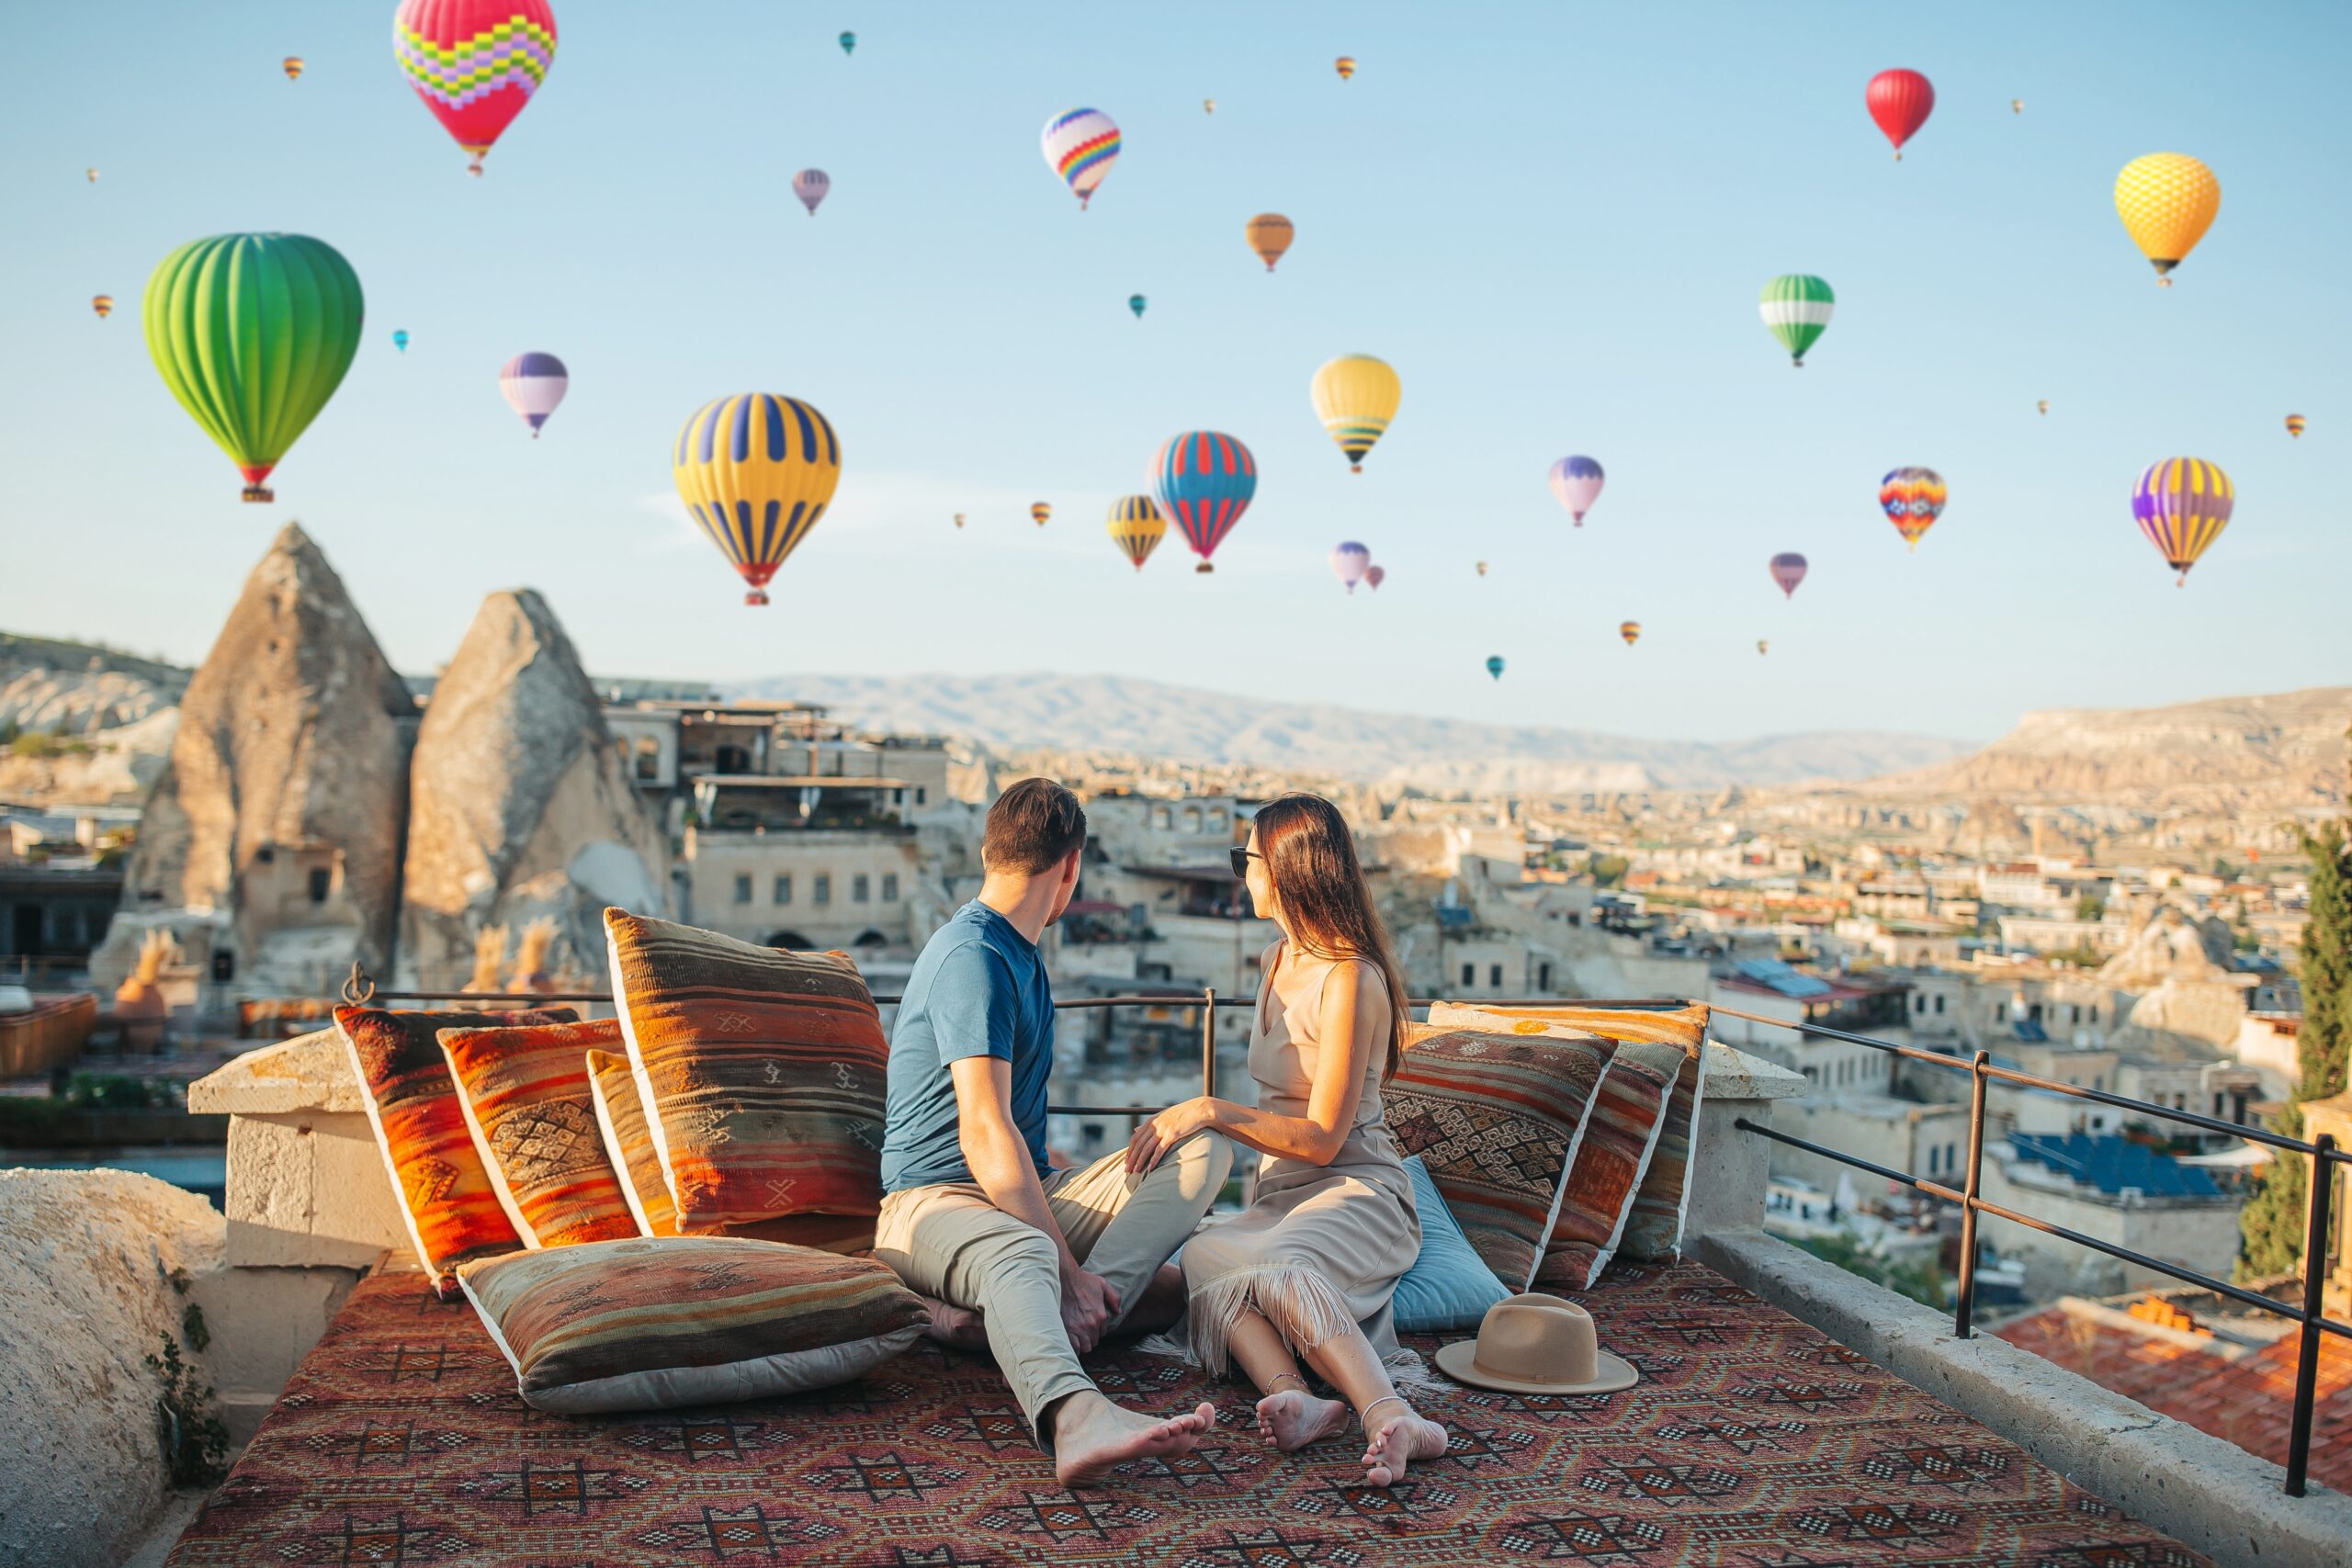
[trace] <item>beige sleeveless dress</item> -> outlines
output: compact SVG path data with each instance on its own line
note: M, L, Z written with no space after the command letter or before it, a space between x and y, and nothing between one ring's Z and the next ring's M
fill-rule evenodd
M1389 1034L1385 992L1372 987L1365 1000L1378 997L1377 1048L1370 1055L1352 1125L1340 1152L1328 1166L1268 1155L1261 1160L1253 1201L1240 1215L1195 1234L1181 1253L1188 1291L1187 1324L1193 1358L1213 1372L1226 1370L1229 1328L1246 1309L1275 1303L1269 1320L1298 1330L1291 1348L1300 1354L1360 1325L1384 1359L1397 1351L1390 1304L1392 1289L1418 1257L1421 1235L1410 1180L1385 1122L1381 1086ZM1305 1117L1322 1047L1317 1036L1325 985L1355 983L1356 961L1318 959L1278 942L1267 952L1249 1054L1261 1107L1280 1115ZM1285 1008L1274 983L1278 976L1291 981L1295 1003Z

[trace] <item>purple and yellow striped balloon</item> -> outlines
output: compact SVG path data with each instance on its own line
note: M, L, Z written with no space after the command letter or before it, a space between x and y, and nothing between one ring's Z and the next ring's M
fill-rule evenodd
M2146 468L2134 489L2132 510L2141 530L2179 576L2177 584L2185 586L2188 572L2227 525L2234 507L2234 488L2227 474L2212 462L2180 456L2163 460Z

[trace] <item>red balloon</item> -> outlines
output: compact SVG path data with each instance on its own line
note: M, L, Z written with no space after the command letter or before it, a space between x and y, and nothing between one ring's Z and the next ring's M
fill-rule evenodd
M1866 91L1866 105L1873 120L1896 150L1895 156L1899 162L1901 147L1922 127L1934 108L1934 89L1924 74L1905 69L1892 69L1879 73L1871 79Z

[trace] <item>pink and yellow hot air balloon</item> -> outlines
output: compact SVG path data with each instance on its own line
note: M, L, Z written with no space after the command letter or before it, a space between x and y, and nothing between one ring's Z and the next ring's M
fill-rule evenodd
M1791 598L1806 575L1808 569L1807 559L1803 554L1795 552L1781 552L1772 557L1768 566L1773 581L1783 590L1784 596Z
M483 158L543 84L555 58L557 27L547 0L402 0L394 18L395 58L415 93L469 158L469 173L481 175Z
M2183 457L2162 460L2144 470L2133 491L2132 512L2141 531L2178 573L2177 584L2185 586L2188 570L2220 536L2233 516L2235 489L2226 473L2210 461Z

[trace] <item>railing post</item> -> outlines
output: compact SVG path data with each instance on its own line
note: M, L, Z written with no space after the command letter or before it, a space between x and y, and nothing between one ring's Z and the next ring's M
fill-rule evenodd
M2304 1496L2318 1372L2324 1280L2324 1254L2330 1214L2334 1171L2329 1156L2335 1147L2333 1134L2322 1134L2314 1138L2303 1259L2303 1293L2285 1485L2288 1496Z
M1203 1073L1203 1092L1205 1097L1214 1098L1216 1090L1216 989L1212 987L1204 989L1202 1051Z
M1954 1316L1954 1337L1963 1339L1971 1337L1977 1258L1977 1206L1980 1187L1986 1089L1985 1068L1990 1054L1982 1048L1975 1053L1973 1064L1967 1162L1964 1180L1959 1274Z

